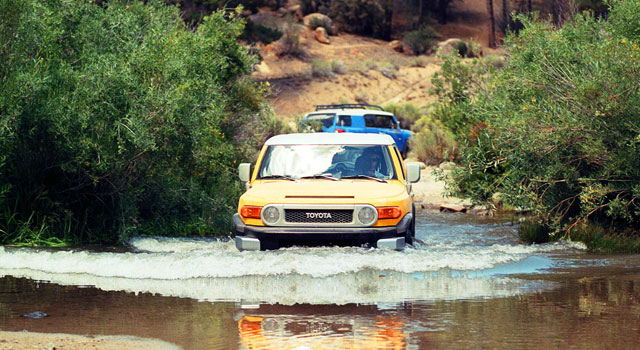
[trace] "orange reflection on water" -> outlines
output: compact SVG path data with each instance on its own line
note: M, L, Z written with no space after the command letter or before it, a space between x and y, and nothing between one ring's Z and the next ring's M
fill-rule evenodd
M256 316L243 316L238 322L241 349L261 350L268 349L384 349L400 350L405 348L407 335L403 330L404 322L399 317L391 316L377 316L374 320L348 319L337 317L333 320L298 317L290 315L271 316L266 317Z

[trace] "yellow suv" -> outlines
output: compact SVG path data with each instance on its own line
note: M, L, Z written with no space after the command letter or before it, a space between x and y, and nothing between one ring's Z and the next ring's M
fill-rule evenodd
M258 157L255 167L246 162L239 166L240 180L247 182L247 190L240 198L237 212L233 217L236 247L240 250L261 250L278 249L281 245L318 243L362 245L367 244L374 247L401 250L408 244L412 244L415 236L415 209L411 184L420 180L420 168L418 163L404 163L394 141L390 136L382 134L331 133L281 134L267 140Z

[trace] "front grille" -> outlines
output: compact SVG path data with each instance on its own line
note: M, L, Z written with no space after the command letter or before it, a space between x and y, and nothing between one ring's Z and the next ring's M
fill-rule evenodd
M334 210L326 209L328 210L308 209L285 209L285 221L288 223L330 223L347 224L353 222L353 210Z

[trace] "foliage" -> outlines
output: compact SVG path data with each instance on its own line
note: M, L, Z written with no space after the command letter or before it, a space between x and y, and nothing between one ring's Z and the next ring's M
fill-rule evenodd
M539 244L546 243L550 241L550 237L549 235L550 231L548 227L534 220L524 220L520 225L518 229L518 235L520 243L532 243Z
M326 17L321 17L317 16L312 18L311 19L308 26L313 30L318 29L316 28L321 27L325 29L329 32L332 30L332 26L330 22L331 20Z
M267 88L246 79L253 61L236 39L243 29L243 23L233 14L218 12L206 18L195 31L185 26L175 7L169 7L159 0L146 2L110 1L99 6L91 2L70 1L0 0L0 60L0 147L0 227L2 243L116 242L138 233L153 234L157 228L171 226L179 231L173 234L205 234L229 232L231 216L242 187L235 175L235 166L250 157L262 137L264 128L263 97Z
M268 44L281 38L283 34L282 32L276 29L273 29L263 25L255 24L251 20L247 20L244 31L239 38L246 41L251 42L261 42L265 44Z
M336 74L345 74L348 70L346 65L343 61L339 60L330 60L314 59L312 62L312 75L315 77L321 77L330 78L335 77Z
M441 121L446 128L452 131L458 140L463 141L469 136L474 136L478 130L484 127L483 120L468 112L471 105L474 92L486 92L488 87L485 83L486 76L496 70L496 66L488 59L478 59L466 60L456 54L442 56L441 71L434 74L432 78L433 89L429 92L438 97L438 102L432 106L431 116Z
M421 161L430 165L436 165L446 161L456 161L459 159L460 149L453 134L438 120L423 115L414 125L415 131L410 140L410 148L415 156Z
M307 53L303 46L301 45L300 40L300 33L302 29L302 26L298 24L293 22L292 20L288 20L285 25L284 30L284 34L281 40L282 44L282 56L292 56L300 58L307 58Z
M304 13L319 12L328 15L332 20L338 24L340 28L351 33L376 37L384 39L389 39L391 34L391 29L392 1L388 0L323 0L315 1L303 0L302 5Z
M400 127L408 130L412 129L415 122L422 117L423 113L419 107L410 103L400 104L391 103L384 106L383 105L383 109L388 112L393 113L400 123Z
M501 192L509 204L533 209L551 230L551 234L571 237L579 226L588 223L598 223L609 231L613 228L637 232L640 226L640 106L637 102L640 98L640 52L637 31L640 21L640 3L636 1L615 1L607 22L586 13L575 16L560 29L539 21L522 16L518 18L525 26L518 36L510 35L506 40L508 62L503 69L494 72L477 83L472 96L466 82L475 81L464 73L449 74L446 85L440 84L439 94L446 97L459 110L454 115L464 122L451 124L463 145L462 166L455 174L454 193L473 197L477 201L487 200L493 192Z
M399 68L399 67L396 63L387 61L386 61L379 63L376 68L382 75L390 79L396 79Z
M403 35L403 42L412 50L413 54L418 55L426 53L431 49L434 43L438 37L438 35L432 27L424 25L420 28L416 30L405 32Z

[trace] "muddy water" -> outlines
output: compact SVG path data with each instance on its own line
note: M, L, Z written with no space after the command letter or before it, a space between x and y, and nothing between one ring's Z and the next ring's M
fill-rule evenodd
M132 241L130 250L119 252L73 251L0 248L0 330L135 336L161 339L189 349L342 349L523 348L631 349L640 348L640 256L599 256L588 254L580 244L568 243L526 246L516 244L515 226L509 219L479 219L465 215L426 213L420 214L416 234L421 244L401 252L355 248L295 247L273 252L237 252L232 243L209 240L143 238ZM50 315L37 320L21 316L33 310Z

